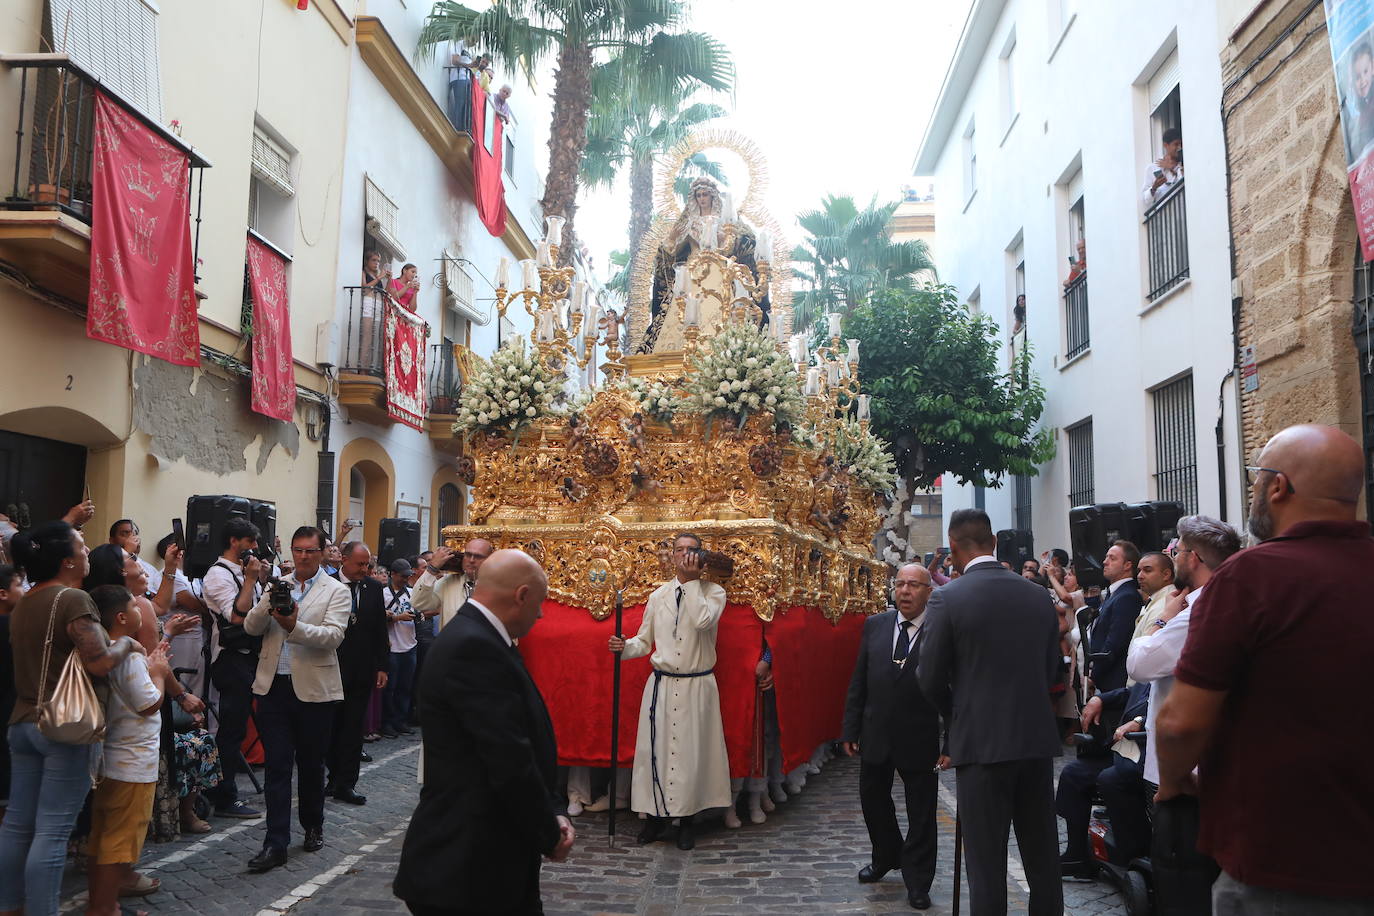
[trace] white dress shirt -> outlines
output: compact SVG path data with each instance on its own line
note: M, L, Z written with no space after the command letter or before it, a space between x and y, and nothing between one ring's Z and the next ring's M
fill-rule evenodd
M893 628L892 651L894 655L902 630L902 624L908 622L912 625L909 629L909 651L914 650L917 637L923 623L925 610L909 621L898 609Z
M1000 565L996 557L992 555L980 555L967 562L964 567L963 573L967 573L973 566L983 563L991 563Z
M1146 760L1144 767L1144 778L1158 786L1159 780L1158 764L1156 757L1155 722L1158 709L1170 693L1174 680L1173 673L1186 641L1191 611L1204 589L1198 588L1188 594L1186 607L1162 627L1132 642L1128 650L1127 661L1127 674L1137 682L1150 682L1150 688L1146 726L1147 732Z
M244 576L242 565L231 560L220 558L205 574L202 580L203 599L212 614L221 617L225 623L233 623L232 616ZM220 651L219 636L219 626L211 626L212 661L218 657ZM260 586L255 583L253 601L254 605L260 597Z
M1147 169L1142 188L1142 200L1147 208L1166 197L1178 183L1183 180L1183 164L1179 163L1172 170L1162 170L1165 178L1164 182L1152 190L1155 179L1155 171L1160 168L1156 162L1151 162Z
M475 606L492 625L497 631L505 643L509 646L513 646L513 642L503 622L486 607L481 603L474 599L469 598L468 601Z

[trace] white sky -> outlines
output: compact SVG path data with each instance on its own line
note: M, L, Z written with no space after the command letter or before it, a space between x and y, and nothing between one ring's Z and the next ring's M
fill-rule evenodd
M913 183L911 165L969 7L966 0L693 0L691 26L719 37L733 52L737 73L733 107L728 96L715 101L733 111L727 125L751 137L768 160L770 180L768 206L794 246L798 241L795 213L816 207L826 194L850 194L862 207L876 192L883 203L897 198L904 183ZM589 244L603 281L610 251L625 247L629 200L626 181L613 190L583 195L578 213L578 236Z

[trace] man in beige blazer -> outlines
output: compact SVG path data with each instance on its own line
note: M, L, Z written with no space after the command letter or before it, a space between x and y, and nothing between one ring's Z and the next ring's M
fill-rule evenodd
M284 610L272 608L271 586L245 618L244 629L251 635L263 636L253 689L257 699L256 721L266 754L265 793L267 808L267 835L262 851L247 864L250 872L264 872L286 863L289 840L293 768L298 771L299 819L305 833L304 850L314 852L323 846L325 755L329 747L334 705L344 698L336 649L343 641L352 608L349 589L322 569L325 538L320 529L304 526L295 531L290 545L295 572L281 582L290 588L291 606Z
M463 571L460 575L447 574L443 568L454 554L447 546L438 547L430 558L424 573L416 580L411 596L412 607L428 616L439 614L439 629L443 628L466 602L474 587L481 564L494 550L493 543L483 538L473 538L466 543L461 554Z

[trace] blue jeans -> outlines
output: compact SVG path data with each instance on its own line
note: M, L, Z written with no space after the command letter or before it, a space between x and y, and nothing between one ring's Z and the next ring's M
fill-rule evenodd
M21 723L9 726L8 739L12 757L12 771L8 809L0 829L0 910L23 909L27 916L50 916L57 913L68 838L91 785L90 767L95 745L70 745L53 742L42 736L35 723Z
M384 693L383 720L383 731L397 731L405 725L409 716L411 695L416 667L417 652L415 648L402 652L391 652L388 679Z

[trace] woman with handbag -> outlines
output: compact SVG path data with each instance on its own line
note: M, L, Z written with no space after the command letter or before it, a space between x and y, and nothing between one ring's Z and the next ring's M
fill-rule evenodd
M111 644L89 596L79 587L88 570L88 552L80 532L64 521L53 521L16 533L12 545L13 557L35 584L20 602L10 617L10 638L14 650L16 701L7 734L12 757L10 805L0 831L0 914L25 913L29 916L50 916L57 913L68 835L91 785L92 752L104 737L104 712L90 684L90 676L103 677L131 653L144 651L137 641L126 637Z

